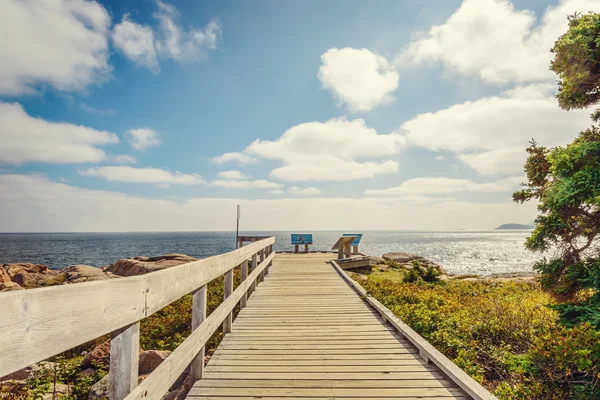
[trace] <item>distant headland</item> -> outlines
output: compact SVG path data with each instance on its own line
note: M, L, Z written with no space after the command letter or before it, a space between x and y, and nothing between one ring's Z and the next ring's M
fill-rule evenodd
M526 229L530 230L534 229L534 226L525 224L507 223L508 224L503 224L496 228L495 229L495 230L512 229Z

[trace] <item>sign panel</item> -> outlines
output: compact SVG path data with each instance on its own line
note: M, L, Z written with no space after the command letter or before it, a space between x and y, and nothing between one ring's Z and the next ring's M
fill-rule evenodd
M291 234L291 243L292 245L301 244L312 244L312 234Z
M356 236L356 239L352 242L351 246L358 246L360 242L363 235L364 234L343 234L343 236Z
M355 238L355 236L346 236L344 235L339 238L334 245L333 244L332 250L336 250L343 249L345 245L346 246L350 244Z

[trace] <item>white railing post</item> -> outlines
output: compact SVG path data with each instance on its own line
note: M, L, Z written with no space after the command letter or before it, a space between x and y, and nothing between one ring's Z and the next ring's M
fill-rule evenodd
M257 265L257 255L256 253L252 255L251 264L251 272L252 272L256 269ZM256 288L256 280L255 280L251 283L250 287L250 291L252 294Z
M259 253L260 255L260 259L259 264L263 262L265 258L265 249L261 249ZM260 276L260 280L261 282L264 281L265 273L263 268L263 270L259 276Z
M233 292L233 268L224 274L224 296L223 300L226 300ZM223 321L223 334L230 333L232 329L232 325L233 309Z
M207 292L207 286L205 285L193 293L192 312L192 331L198 328L206 318ZM203 375L205 352L205 348L203 347L191 363L191 369L190 373L192 381L195 381L201 379Z
M248 260L246 260L240 265L240 269L241 283L242 283L247 279L248 275ZM243 309L247 304L247 292L244 292L244 293L241 298L240 303L240 309Z
M137 322L111 333L110 348L110 355L109 400L123 400L130 392L134 390L138 383L139 343L140 322Z

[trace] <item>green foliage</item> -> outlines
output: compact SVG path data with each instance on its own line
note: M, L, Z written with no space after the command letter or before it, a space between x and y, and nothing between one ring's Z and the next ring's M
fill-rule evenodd
M541 273L543 288L552 290L563 299L573 302L559 305L554 308L560 312L563 321L568 324L578 323L586 321L600 327L600 301L598 293L600 285L599 259L590 257L591 252L597 244L597 238L600 231L600 129L594 126L580 134L569 146L550 149L539 147L534 141L527 150L530 155L525 166L528 180L526 188L513 194L513 200L520 202L537 199L539 214L536 219L536 227L526 242L526 246L533 251L545 251L555 246L561 251L561 259L543 260L535 265L535 269ZM583 301L575 299L584 288L592 291L592 295Z
M370 275L366 282L361 282L369 292L466 372L489 389L500 399L587 399L600 398L598 386L600 359L600 332L585 324L570 329L559 325L556 312L544 304L555 302L537 283L523 282L450 281L445 285L430 284L421 280L414 283L397 283L372 279Z
M432 266L422 267L417 261L413 261L413 268L409 270L403 277L403 282L410 283L420 281L420 280L431 283L439 281L439 277L441 274L441 272Z
M583 14L576 14L569 17L569 30L557 40L554 46L551 50L555 55L550 68L559 76L559 87L558 98L560 106L565 109L584 108L596 104L600 101L600 14L594 13ZM593 114L594 121L599 119L600 109Z

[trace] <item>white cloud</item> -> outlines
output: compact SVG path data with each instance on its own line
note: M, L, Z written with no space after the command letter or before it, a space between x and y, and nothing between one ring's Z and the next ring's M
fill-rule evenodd
M212 162L218 165L221 165L228 162L235 162L243 165L250 164L254 164L258 162L257 158L252 157L240 152L230 152L228 153L224 153L223 155L211 158L211 162Z
M377 229L381 230L414 229L419 230L490 229L508 221L530 221L536 214L536 205L532 203L521 205L509 201L491 204L481 204L468 202L446 201L438 203L433 207L429 204L407 204L396 198L315 198L308 202L303 198L277 198L250 200L235 198L195 198L182 201L143 198L115 192L85 189L51 181L44 177L17 175L0 175L0 218L3 230L8 232L137 231L197 231L199 226L206 230L228 230L231 211L239 203L244 211L244 228L251 230L326 230L343 229L364 230Z
M492 182L480 183L476 183L471 180L439 177L416 178L403 182L400 186L378 190L368 190L364 193L368 196L380 197L383 196L412 196L433 195L472 192L484 192L488 193L495 192L506 192L513 191L519 188L519 184L525 180L520 176L516 176Z
M117 113L114 109L110 108L106 110L99 109L89 105L86 103L82 103L81 102L80 107L82 110L91 114L94 114L102 116L112 116L117 114Z
M158 11L153 14L158 22L158 28L154 30L151 26L139 24L130 20L128 15L125 15L120 23L115 25L112 35L115 46L129 59L139 66L148 68L151 72L158 73L160 69L159 59L173 59L180 62L192 62L202 60L208 51L216 49L222 33L222 27L218 19L213 19L203 28L192 28L188 30L183 29L178 23L179 13L173 5L157 0Z
M155 73L159 72L160 68L157 54L155 48L154 34L151 28L147 26L138 24L129 20L129 16L127 14L123 16L122 21L113 28L112 38L115 45L125 56L139 66L145 67Z
M315 122L304 123L290 128L276 141L266 141L256 140L245 149L244 153L262 158L281 161L284 165L271 171L272 178L290 181L330 180L336 181L371 178L377 175L398 172L398 162L390 159L382 161L365 161L375 159L388 158L398 153L405 143L405 139L397 134L379 134L372 128L368 127L362 119L349 120L338 118L323 123Z
M48 85L63 91L75 91L106 80L110 72L107 35L110 24L110 17L107 11L96 1L70 0L40 1L36 0L2 0L0 4L0 26L2 30L0 37L0 53L2 57L0 64L0 95L17 95L34 92L38 85Z
M273 189L275 190L270 190L269 193L277 195L285 193L284 192L284 191L280 189Z
M137 159L135 157L128 155L115 155L110 158L111 162L119 164L135 164L137 163Z
M140 129L132 129L127 132L129 141L133 147L137 150L144 150L149 147L159 145L161 142L158 140L156 132L149 128L142 128Z
M204 183L203 179L198 174L185 174L178 172L173 173L157 168L136 168L128 166L106 166L104 167L91 167L85 170L80 170L79 173L84 176L93 176L102 178L109 181L136 183L169 184L194 185Z
M586 129L590 124L589 111L584 110L564 111L557 106L552 85L537 84L517 88L504 92L501 96L484 98L471 102L457 104L443 110L421 114L402 124L400 131L414 144L435 151L451 151L458 155L461 161L485 175L517 173L523 171L523 163L527 155L525 149L532 137L545 146L563 145L571 141L579 131Z
M184 31L175 21L180 17L176 7L158 0L157 1L159 9L155 16L159 21L161 29L160 34L160 38L156 44L157 49L161 57L166 58L172 58L179 61L196 61L203 57L206 50L215 50L222 32L222 28L218 20L214 19L209 22L203 29L192 29L188 31Z
M321 190L315 187L301 188L295 186L291 186L288 190L291 194L298 195L304 195L308 196L313 195L317 195L321 193Z
M391 93L397 90L399 75L384 57L377 55L366 49L342 48L344 49L330 48L321 57L321 65L319 70L318 77L323 87L331 91L336 99L342 104L346 105L349 111L354 112L369 111L379 105L393 101Z
M488 83L502 85L510 82L553 81L555 76L548 68L552 56L549 51L557 38L567 30L568 26L567 16L577 11L582 12L598 9L598 0L561 0L558 5L547 8L542 18L538 19L532 10L516 10L514 4L507 0L464 0L461 6L444 24L432 27L428 32L418 35L408 46L398 59L400 63L424 64L441 62L449 71L468 76L476 76Z
M237 189L250 189L257 188L264 189L277 188L281 188L283 185L265 180L252 180L254 181L246 180L217 180L210 183L210 186Z
M119 142L116 134L87 127L63 122L55 122L29 116L19 103L0 103L0 162L13 163L17 164L30 161L56 163L67 163L98 162L106 159L106 153L98 147Z
M245 175L239 171L235 170L230 170L232 171L223 171L218 173L217 176L224 179L231 180L241 180L248 179L248 176Z

